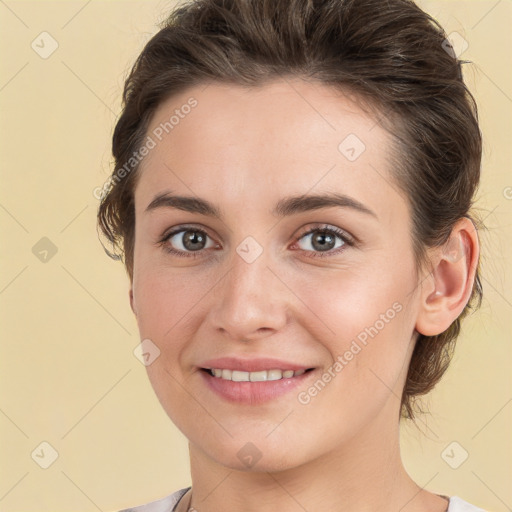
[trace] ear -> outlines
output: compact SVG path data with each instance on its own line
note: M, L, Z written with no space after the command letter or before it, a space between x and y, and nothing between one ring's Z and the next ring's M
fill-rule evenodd
M136 317L137 317L137 312L134 303L133 292L133 288L134 287L130 286L129 295L130 305L132 310Z
M472 292L479 256L479 244L477 232L473 223L469 218L463 217L454 225L449 239L443 247L434 249L431 256L432 270L422 282L421 287L419 311L415 328L420 333L427 336L434 336L444 332L461 313L466 305Z

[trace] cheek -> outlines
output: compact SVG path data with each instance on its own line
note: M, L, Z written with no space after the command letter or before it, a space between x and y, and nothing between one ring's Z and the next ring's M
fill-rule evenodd
M407 369L410 340L413 327L412 312L406 300L408 285L397 277L373 281L373 277L367 273L363 275L345 275L339 279L327 279L313 290L309 288L306 295L308 307L320 317L335 334L314 338L327 349L331 363L323 369L319 378L310 388L301 391L299 411L308 416L329 418L329 428L322 427L329 442L335 443L341 437L347 441L374 418L389 404L394 411L399 407L405 373ZM302 326L311 333L320 332L317 326L321 323L315 314L310 313Z
M354 336L380 319L380 315L385 314L389 310L388 316L394 319L397 306L393 309L395 302L403 306L408 297L411 282L402 275L392 274L381 268L375 271L370 268L366 268L319 273L313 276L298 272L293 277L294 287L311 312L315 314L309 316L329 327L335 338L345 338Z
M339 272L338 275L315 280L315 286L311 286L311 280L304 277L296 276L297 289L301 290L310 313L299 321L308 332L313 333L327 348L334 361L340 356L346 364L343 370L346 379L364 379L366 383L373 381L378 382L378 376L386 383L393 384L402 370L414 327L413 311L410 306L410 281L406 278L407 272L394 273L386 272L381 268L377 273L365 267L364 271Z
M141 336L163 341L168 339L178 331L182 332L188 321L193 317L192 313L195 306L199 304L205 293L204 281L197 282L189 273L178 270L162 269L149 265L137 272L134 282L134 295L137 305L137 319Z

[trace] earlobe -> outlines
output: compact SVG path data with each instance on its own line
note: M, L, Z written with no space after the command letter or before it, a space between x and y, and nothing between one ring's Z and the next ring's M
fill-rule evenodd
M416 324L416 330L425 336L434 336L444 332L463 311L471 295L474 283L479 253L479 246L476 228L469 218L464 217L458 221L452 230L450 237L443 247L434 249L431 256L432 268L427 278L422 282L420 296L420 307Z

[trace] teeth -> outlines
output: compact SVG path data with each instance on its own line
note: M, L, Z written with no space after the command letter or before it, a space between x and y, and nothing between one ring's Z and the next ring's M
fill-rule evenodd
M232 370L231 380L238 382L243 381L249 381L249 374L248 372ZM224 375L224 370L223 373Z
M287 370L283 371L279 369L275 369L251 372L225 369L210 369L214 377L222 378L226 380L230 380L236 382L255 382L279 380L283 378L290 378L295 376L299 376L305 373L304 369L295 371L291 370Z
M267 373L267 381L270 381L282 379L282 371L277 369L278 370L268 370Z
M250 381L253 382L266 381L267 379L267 371L258 371L256 372L247 372Z

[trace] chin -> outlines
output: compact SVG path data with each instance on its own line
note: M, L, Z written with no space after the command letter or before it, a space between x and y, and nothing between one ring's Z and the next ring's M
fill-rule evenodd
M230 453L213 454L215 462L224 466L232 470L251 473L274 473L287 470L300 465L298 461L289 460L285 453L269 453L264 448L259 459L257 454L252 461L248 459L248 455L238 456L239 449Z
M300 450L296 449L297 445L290 437L287 441L282 437L276 436L275 441L263 436L249 436L246 430L244 434L220 441L216 438L207 439L199 434L196 439L199 443L192 441L203 453L215 463L236 471L256 473L277 472L287 470L304 464L308 459L308 454L303 444Z

